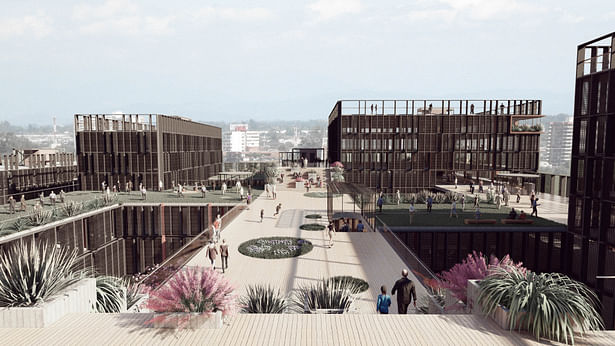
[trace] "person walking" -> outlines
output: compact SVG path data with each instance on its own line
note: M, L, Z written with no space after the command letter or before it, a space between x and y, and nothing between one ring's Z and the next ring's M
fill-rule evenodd
M397 296L398 314L407 314L407 310L410 303L414 301L414 305L416 308L416 290L412 280L408 279L408 270L403 268L402 273L402 278L396 281L392 289L391 294Z
M207 189L205 185L203 184L201 187L202 198L206 198L207 193Z
M272 194L274 201L277 197L277 190L276 185L275 183L271 185L272 190Z
M270 184L268 183L266 184L265 185L265 190L267 198L270 198Z
M147 196L147 191L145 187L146 186L142 186L141 190L141 194L142 200L146 200Z
M465 194L462 194L461 196L461 200L462 212L466 211L465 210Z
M374 106L372 103L370 107L371 111L372 116L373 115L374 107Z
M60 200L61 203L65 203L65 196L66 194L63 189L61 189L59 194Z
M263 222L264 214L264 209L261 209L260 214L260 220L261 224Z
M377 200L377 205L379 209L379 212L382 213L383 202L383 197L381 196L379 196Z
M280 203L276 206L274 216L277 216L279 214L282 207L282 204Z
M454 185L456 190L458 187L458 179L455 175L454 181Z
M399 188L396 192L397 201L397 205L399 205L401 201L401 196Z
M362 220L359 220L357 227L357 232L364 232L364 223L363 225Z
M451 208L449 218L452 218L453 213L457 219L458 217L457 209L456 208L457 204L455 199L454 198L451 204Z
M413 218L415 213L415 209L414 204L415 203L411 202L409 208L409 224L412 224L413 222Z
M521 202L520 201L521 197L519 193L517 193L516 196L516 200L517 204Z
M54 206L55 206L56 201L57 197L57 196L54 191L52 191L49 196L50 201L53 207Z
M532 213L529 215L532 216L538 217L537 207L539 206L538 202L539 198L535 198L532 203Z
M158 184L159 192L162 192L163 188L164 184L163 186L163 181L161 180L159 180L159 186Z
M25 212L27 208L25 197L25 195L22 195L20 201L20 211L24 211Z
M330 249L333 245L333 239L335 231L335 228L332 221L331 220L328 226L329 245L329 247Z
M388 314L389 312L389 307L391 304L391 299L389 295L387 293L387 289L385 285L381 286L381 294L378 295L376 309L378 313L383 314Z
M9 213L11 214L15 214L16 210L15 211L16 204L16 200L12 197L14 196L10 196L8 200L9 204Z
M224 182L221 187L222 195L224 195L227 189L227 186L225 182Z
M224 274L226 268L228 268L228 244L227 244L225 239L223 239L222 243L220 246L220 251L222 270Z
M478 195L476 195L474 201L474 208L478 209L480 206L480 200Z
M431 195L429 196L428 197L426 203L427 201L427 209L430 214L432 210L433 199Z
M218 254L218 251L214 243L212 242L210 242L207 252L207 254L211 264L211 269L214 270L215 270L215 261Z
M222 222L220 214L217 214L217 216L213 224L214 238L214 242L216 242L216 244L219 240L221 230L221 226Z
M252 198L251 192L250 194L249 192L246 198L246 203L248 211L250 208L250 206Z

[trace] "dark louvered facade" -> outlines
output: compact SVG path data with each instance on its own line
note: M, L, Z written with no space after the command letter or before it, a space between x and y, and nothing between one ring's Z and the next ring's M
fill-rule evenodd
M337 102L329 117L328 140L328 158L330 162L340 161L346 169L345 176L347 182L360 184L389 194L398 189L403 193L433 188L436 184L452 184L456 175L460 184L479 177L494 180L499 173L536 174L538 166L540 126L535 121L541 117L541 100L355 100L351 101L343 100Z
M76 114L75 119L76 146L80 181L82 190L99 190L103 181L111 186L119 182L122 190L130 180L136 190L141 183L149 190L158 188L160 180L165 190L178 183L191 185L197 182L204 182L222 170L222 141L220 128L192 121L182 117L151 114L105 114Z
M569 231L568 256L570 273L573 277L586 283L597 291L603 304L602 314L608 329L615 329L615 278L597 278L597 276L615 276L615 66L612 62L615 58L615 32L578 46L577 57L573 135L568 226Z

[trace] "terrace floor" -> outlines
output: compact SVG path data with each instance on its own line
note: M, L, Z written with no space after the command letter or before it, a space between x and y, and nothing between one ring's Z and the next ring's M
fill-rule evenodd
M224 229L221 236L229 245L229 268L226 273L242 295L247 285L260 283L269 284L280 289L282 293L289 293L303 283L310 283L325 277L348 275L364 279L369 283L370 287L368 291L362 293L354 307L354 312L367 313L375 313L375 306L381 285L386 285L389 293L395 281L401 277L401 270L406 267L403 262L380 234L373 232L358 233L340 232L335 233L333 248L327 248L328 236L325 231L310 231L298 229L301 224L315 223L314 219L304 218L309 214L319 214L323 216L318 223L327 225L326 206L326 198L304 197L305 189L289 189L278 185L278 197L274 200L263 195L251 205L249 210L245 210ZM253 238L283 236L303 238L312 242L314 246L311 252L298 257L282 259L261 259L246 256L238 252L238 245ZM206 256L206 251L202 250L186 265L193 266L206 266L210 263ZM417 279L410 274L410 278L416 283L418 297L427 295L424 287L419 284ZM282 212L278 217L273 217L275 206L282 202ZM260 209L265 209L264 221L260 223ZM390 311L397 312L395 297ZM312 192L325 192L326 188L310 190ZM412 306L410 312L416 312ZM218 271L220 262L218 257Z
M140 192L133 191L129 194L124 192L117 193L117 202L124 203L180 203L184 204L189 203L211 203L220 204L224 203L235 204L242 202L235 188L228 190L223 196L220 190L213 191L209 190L208 191L205 199L200 192L190 191L185 192L183 197L179 197L178 194L170 190L160 192L156 191L148 191L146 200L142 200ZM66 193L66 201L89 202L104 195L99 191L76 191ZM5 204L0 210L0 223L13 220L26 215L32 210L38 199L26 200L27 208L27 212L17 212L11 215L8 211L8 204ZM56 215L62 215L62 208L59 202L52 206L49 198L45 197L45 203L44 208L48 210L56 209ZM253 198L257 198L263 190L261 189L252 189ZM19 209L20 204L18 200L16 208ZM247 188L244 186L244 193L247 193ZM57 190L55 194L59 194Z
M530 335L503 330L490 320L474 315L399 315L355 314L333 315L287 314L241 314L231 317L221 329L181 330L145 328L145 322L152 318L152 314L70 314L49 327L37 329L0 329L0 338L3 344L12 345L188 345L196 344L221 345L399 345L532 345L558 344L543 341L539 342ZM576 345L615 345L615 332L599 332L575 339Z

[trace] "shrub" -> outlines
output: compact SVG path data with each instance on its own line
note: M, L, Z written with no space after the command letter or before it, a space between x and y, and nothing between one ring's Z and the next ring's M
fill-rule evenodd
M141 284L130 279L124 279L123 284L126 288L126 305L127 309L129 309L141 300L145 295L143 292L144 290Z
M126 293L126 288L122 279L115 277L102 275L96 277L96 290L97 294L96 311L100 313L120 313L127 302Z
M343 287L347 287L352 293L360 293L369 290L369 284L365 280L358 278L350 276L335 276L330 278L331 281L335 283L340 282Z
M433 202L437 204L441 204L446 202L447 200L446 195L442 193L435 193L433 197Z
M529 271L524 271L514 267L503 267L495 269L490 275L480 282L480 292L478 300L486 314L493 316L500 305L509 310L510 329L520 329L525 328L539 340L542 337L567 343L569 338L574 344L574 335L573 328L578 328L583 332L603 329L603 322L596 308L598 304L598 298L594 292L585 285L559 273L545 273L539 274Z
M309 224L304 224L299 227L299 228L303 230L316 231L324 230L326 228L324 225L313 223Z
M76 259L77 255L76 249L71 251L64 247L57 247L48 243L39 245L35 242L22 241L12 244L0 252L0 307L24 307L33 306L48 299L67 287L75 283L88 272L79 269L79 263Z
M410 193L406 195L404 196L406 197L402 197L402 201L405 203L417 203L418 201L418 195L415 193Z
M16 219L12 225L12 228L16 231L18 232L26 229L31 226L30 225L29 218L26 216Z
M107 194L105 193L100 199L101 205L104 207L112 205L117 203L118 202L118 198L117 194Z
M40 226L48 223L52 221L54 216L53 212L50 210L39 209L30 213L30 215L26 216L26 219L29 225L36 226Z
M317 214L308 214L310 215L306 215L305 218L312 219L321 219L322 217L321 215Z
M294 257L308 253L313 249L313 245L311 242L304 239L291 237L268 237L249 240L239 245L238 251L242 254L251 257L267 259L274 259Z
M68 217L76 215L80 213L84 208L84 207L83 203L74 201L68 201L62 205L62 210L65 216L69 216Z
M279 289L275 289L268 285L249 285L246 289L246 295L239 298L239 304L241 307L241 312L246 313L284 313L287 309L288 305L285 297L280 293Z
M5 223L0 223L0 237L8 235L15 233L15 230L11 229L9 222L3 222Z
M466 303L467 299L467 280L480 280L485 278L490 272L499 267L515 267L522 271L526 270L522 266L522 262L515 264L508 254L500 260L496 256L491 256L489 262L484 254L473 251L473 253L468 255L461 263L456 264L450 269L439 274L438 275L441 280L442 287L447 289L454 297Z
M323 279L315 283L301 285L295 292L292 298L293 308L299 312L306 312L318 309L328 309L341 310L346 313L354 301L353 292L349 289L347 281L333 281L329 279Z
M224 317L234 313L236 309L236 297L233 293L234 289L227 278L217 271L203 267L186 267L175 274L163 287L151 292L145 305L147 309L162 314L147 322L152 323L166 320L173 313L184 312L206 314L221 311ZM190 316L186 316L185 320L181 318L179 328L188 322Z

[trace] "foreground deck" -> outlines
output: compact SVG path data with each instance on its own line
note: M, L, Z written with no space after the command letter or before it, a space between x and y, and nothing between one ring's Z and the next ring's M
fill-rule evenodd
M232 317L220 330L186 330L176 331L144 327L145 322L151 318L151 314L73 314L65 317L50 327L42 329L0 329L0 340L7 345L188 345L197 344L220 345L418 345L541 345L531 336L502 330L491 321L472 315L372 315L358 314L336 315L271 315L243 314ZM602 332L574 340L579 345L615 345L615 332Z

